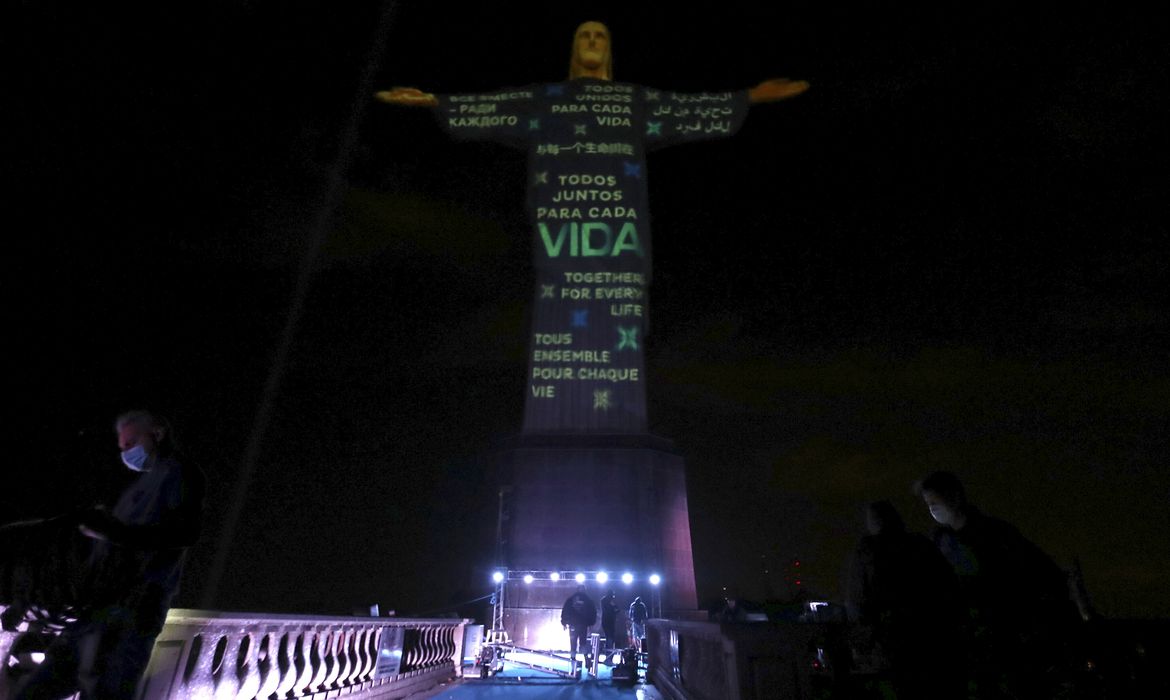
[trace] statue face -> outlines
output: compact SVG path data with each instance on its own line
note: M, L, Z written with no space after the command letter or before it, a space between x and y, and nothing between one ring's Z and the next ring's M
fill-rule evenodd
M599 22L590 21L582 24L577 29L574 40L574 61L582 68L595 71L608 63L610 49L608 28Z

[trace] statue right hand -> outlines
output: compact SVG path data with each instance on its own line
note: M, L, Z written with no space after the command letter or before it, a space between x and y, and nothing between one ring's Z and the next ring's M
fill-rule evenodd
M375 98L383 102L407 106L438 106L438 100L433 94L423 92L417 88L401 87L395 87L390 90L375 92Z

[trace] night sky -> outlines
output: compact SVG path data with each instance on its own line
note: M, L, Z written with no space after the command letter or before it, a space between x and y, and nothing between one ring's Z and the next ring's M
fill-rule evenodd
M438 92L470 92L564 79L573 27L589 18L610 24L618 80L683 91L737 89L779 76L810 79L813 89L793 101L757 107L734 139L666 149L649 157L654 256L647 358L651 431L674 440L686 461L699 600L728 588L749 600L785 593L794 557L812 594L839 600L842 569L862 530L861 505L889 497L916 531L931 529L910 484L934 468L958 472L982 510L1012 522L1066 567L1079 556L1094 603L1110 616L1170 616L1170 497L1166 172L1167 54L1151 16L1072 11L1035 18L982 5L950 4L929 11L719 2L709 14L661 9L523 10L519 4L400 3L377 51L378 3L256 2L165 4L149 11L24 1L1 22L13 48L3 103L18 122L5 131L7 271L9 450L0 498L0 521L41 516L114 497L124 482L110 424L117 411L146 405L172 416L185 449L211 479L204 539L192 554L179 605L198 607L305 260L311 272L216 605L219 609L333 613L376 602L404 613L436 613L487 592L497 485L484 454L521 425L533 269L524 205L524 153L488 143L451 143L428 112L376 104L368 93L401 84Z

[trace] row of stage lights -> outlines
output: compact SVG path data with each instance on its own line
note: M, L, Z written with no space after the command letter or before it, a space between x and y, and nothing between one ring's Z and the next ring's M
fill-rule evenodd
M599 584L603 585L609 581L609 576L607 572L601 571L594 574L594 580ZM497 570L492 575L492 581L498 584L503 582L508 576L502 571ZM635 579L632 573L626 572L621 575L620 579L623 584L629 585L633 583ZM661 577L655 572L648 577L648 582L653 586L658 586L661 582ZM572 578L579 584L584 584L588 578L585 573L579 572ZM561 580L560 572L553 571L548 574L547 581L557 582ZM524 584L532 584L537 578L531 573L525 573L522 577Z

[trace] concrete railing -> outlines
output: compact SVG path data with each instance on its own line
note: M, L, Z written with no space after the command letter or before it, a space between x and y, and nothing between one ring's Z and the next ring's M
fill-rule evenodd
M185 699L202 700L263 700L271 696L288 699L344 696L357 700L399 698L432 688L457 675L461 666L463 630L470 620L334 617L235 613L173 609L155 643L154 651L140 687L139 700ZM12 641L0 639L0 651Z
M655 619L647 624L648 678L662 694L674 700L747 700L761 698L781 698L798 700L814 697L815 688L832 686L831 670L825 651L830 633L826 626L812 623L718 623Z

